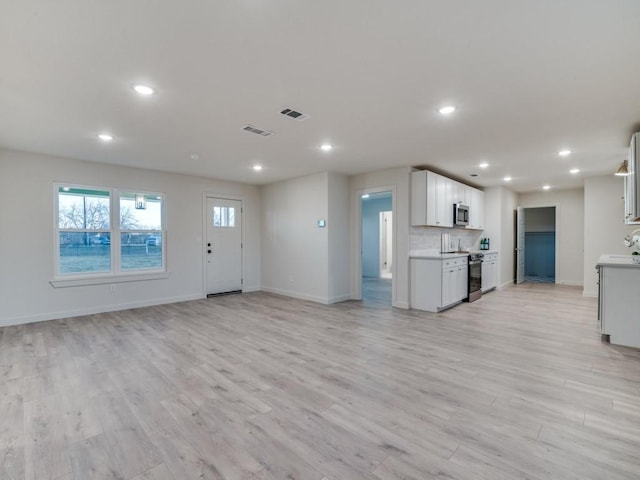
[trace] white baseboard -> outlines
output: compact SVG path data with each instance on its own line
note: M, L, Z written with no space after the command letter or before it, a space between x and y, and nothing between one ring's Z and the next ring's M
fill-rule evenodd
M75 309L32 315L4 318L0 318L0 327L25 324L88 315L145 307L195 300L205 298L201 295L183 295L185 296L168 297L128 303L97 306L88 308Z
M408 302L402 302L396 301L392 306L397 308L404 309L408 310L410 308Z
M514 284L514 280L510 280L510 281L504 283L500 285L498 285L496 289L499 290L503 289L509 286Z
M262 286L262 291L294 298L304 300L310 301L323 304L329 304L329 299L327 298L310 295L298 292L280 289Z
M261 287L259 286L246 286L242 288L242 292L244 293L248 293L261 291Z
M592 290L583 290L583 297L592 298L598 298L598 291L596 290L590 291Z
M345 295L340 295L332 297L329 298L328 304L332 304L341 302L346 301L351 299L351 295L349 294L343 294Z

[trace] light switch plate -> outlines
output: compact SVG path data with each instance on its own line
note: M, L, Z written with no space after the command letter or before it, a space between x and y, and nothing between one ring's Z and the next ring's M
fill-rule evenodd
M326 220L320 219L322 220L318 220L317 224L319 228L323 228L326 227Z

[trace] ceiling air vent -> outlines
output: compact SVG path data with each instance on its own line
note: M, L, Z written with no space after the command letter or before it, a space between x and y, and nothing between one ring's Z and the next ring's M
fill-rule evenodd
M294 110L290 108L286 108L280 111L280 113L284 115L294 119L298 121L303 121L311 117L310 116L310 115L299 112Z
M251 125L246 125L241 129L248 132L257 134L263 136L269 136L273 133L272 132L265 130L260 129L255 127Z

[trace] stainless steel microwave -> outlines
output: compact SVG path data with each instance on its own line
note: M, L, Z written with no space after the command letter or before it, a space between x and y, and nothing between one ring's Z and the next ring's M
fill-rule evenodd
M469 206L458 203L453 206L454 207L453 224L456 226L467 226L469 222Z

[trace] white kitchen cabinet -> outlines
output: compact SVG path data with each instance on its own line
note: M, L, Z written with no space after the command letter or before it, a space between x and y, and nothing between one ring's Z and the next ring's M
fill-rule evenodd
M485 293L496 288L498 284L498 252L492 252L490 253L485 253L482 264L482 292Z
M411 226L418 226L453 227L453 207L457 202L469 207L469 223L466 228L475 229L484 229L484 192L430 171L423 170L411 173Z
M600 322L601 334L609 336L609 343L640 348L640 316L638 312L636 300L640 297L640 265L633 262L631 255L602 255L597 266L599 274L598 318Z
M411 222L412 226L422 226L453 227L453 219L452 181L446 177L429 171L424 170L411 173Z
M466 228L484 230L484 191L469 187L470 189L469 218L469 224Z
M638 158L640 155L640 134L636 133L632 137L629 150L628 159L628 167L629 175L624 178L624 195L625 205L624 220L626 224L640 224L640 172L638 172Z
M471 187L456 181L452 181L452 203L455 204L470 205L470 193Z
M459 303L467 297L468 259L465 255L452 258L412 258L410 263L411 271L411 282L410 286L411 292L411 308L434 312L438 312L451 307Z

